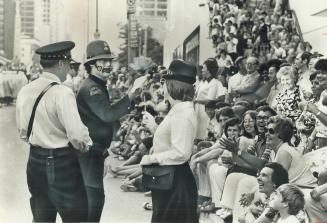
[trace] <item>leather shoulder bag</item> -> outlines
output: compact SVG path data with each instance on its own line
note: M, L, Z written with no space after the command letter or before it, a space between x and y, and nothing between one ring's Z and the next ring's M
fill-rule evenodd
M175 166L174 165L170 165L160 166L156 164L154 165L146 165L142 166L142 175L143 173L142 180L143 186L151 190L168 190L172 188L173 186L175 170Z

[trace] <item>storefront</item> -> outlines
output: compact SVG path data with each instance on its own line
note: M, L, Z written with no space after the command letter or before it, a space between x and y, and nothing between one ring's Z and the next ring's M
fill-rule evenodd
M183 43L183 58L184 60L194 64L199 64L200 43L200 26L198 26L185 40Z

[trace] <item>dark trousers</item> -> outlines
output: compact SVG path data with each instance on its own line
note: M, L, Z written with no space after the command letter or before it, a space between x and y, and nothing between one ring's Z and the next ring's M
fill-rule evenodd
M50 150L31 146L29 158L27 166L27 179L29 190L31 194L30 203L34 222L55 222L57 213L61 216L63 222L82 222L87 221L87 217L84 211L87 207L86 194L75 149L65 148Z
M88 222L99 222L101 218L103 208L105 199L103 180L104 162L103 149L96 147L92 147L87 153L79 154L79 160L82 172L84 182L87 194L88 208Z

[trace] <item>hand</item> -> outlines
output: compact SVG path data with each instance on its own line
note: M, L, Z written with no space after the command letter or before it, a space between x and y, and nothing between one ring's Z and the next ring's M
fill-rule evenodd
M299 108L303 111L308 104L309 103L305 101L301 101L303 102L298 103Z
M262 215L260 214L264 211L263 207L254 205L251 205L249 209L250 209L251 213L255 216L257 216Z
M133 91L130 89L132 88L130 88L127 93L129 98L131 99L129 100L133 100L142 93L142 88L138 88Z
M237 142L233 141L230 139L226 139L222 138L220 141L220 145L227 150L233 153L238 153L236 152L240 149L238 149L238 145Z
M137 89L142 89L147 79L146 76L142 76L136 79L128 90L128 94L129 96L133 94Z
M157 125L155 121L155 118L148 112L145 111L141 113L143 114L142 124L146 127L153 133L154 133L157 127Z
M246 194L242 194L240 199L239 201L242 207L246 207L250 205L252 202L254 198L254 193L244 193Z
M148 165L153 164L153 163L150 158L150 155L144 155L142 158L141 162L140 163L141 166L146 165Z
M320 200L320 194L318 188L320 187L317 187L313 189L310 193L311 196L313 200L318 201Z

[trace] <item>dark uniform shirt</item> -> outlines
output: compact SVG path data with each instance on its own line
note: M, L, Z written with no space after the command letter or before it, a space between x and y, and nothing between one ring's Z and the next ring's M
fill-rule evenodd
M106 82L100 79L93 75L90 75L82 84L77 96L77 100L78 110L80 114L81 118L83 122L88 128L91 138L94 144L99 144L105 146L102 149L109 147L112 139L113 133L113 122L118 121L122 116L126 115L129 111L130 104L130 100L128 96L123 97L122 99L114 104L110 103Z

